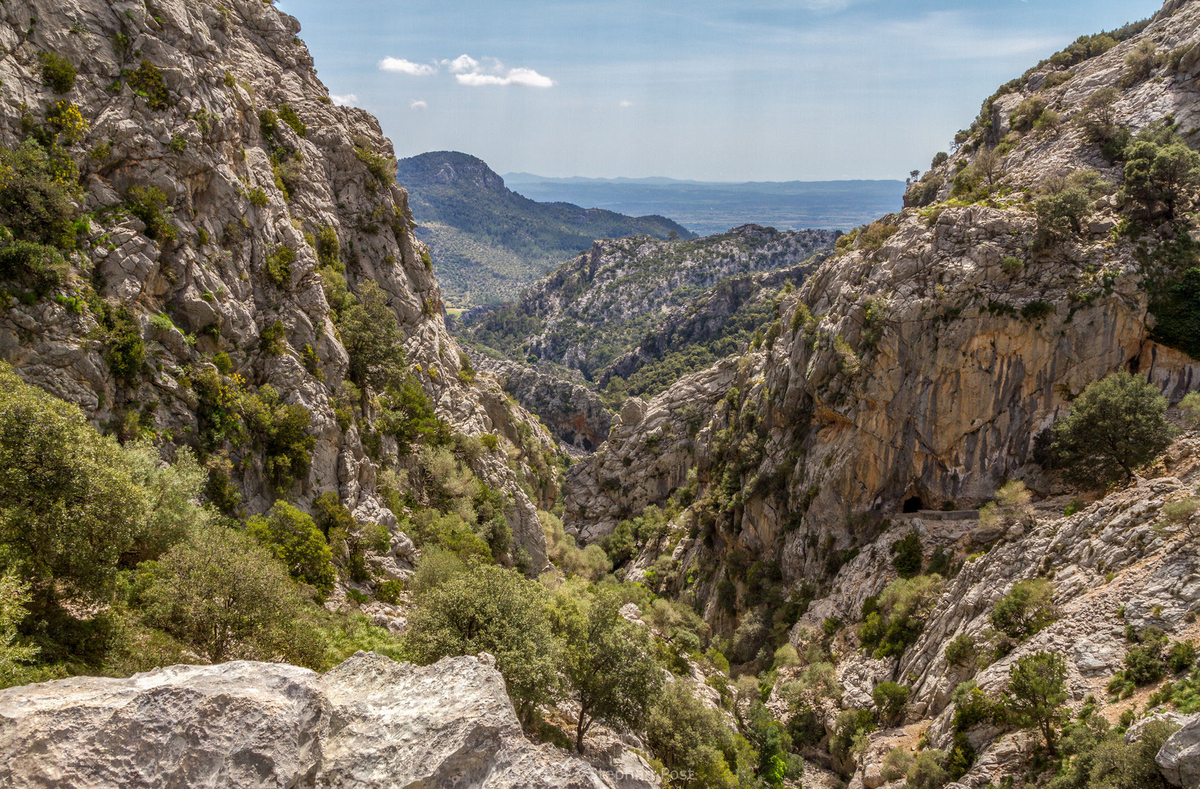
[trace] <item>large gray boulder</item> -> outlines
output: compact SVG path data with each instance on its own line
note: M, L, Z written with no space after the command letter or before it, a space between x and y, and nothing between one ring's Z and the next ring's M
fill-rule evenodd
M1156 762L1163 775L1171 785L1191 789L1200 788L1200 715L1192 715L1183 727L1168 739L1157 755Z
M324 675L295 666L241 661L211 666L175 666L120 679L82 677L0 690L0 785L17 789L28 787L236 787L246 789L277 787L443 787L624 789L621 780L549 745L535 746L524 738L501 677L488 656L448 658L423 668L361 651Z

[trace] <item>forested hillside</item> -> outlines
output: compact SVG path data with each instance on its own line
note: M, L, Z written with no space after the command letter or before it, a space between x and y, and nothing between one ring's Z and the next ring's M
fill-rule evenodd
M658 238L695 238L694 234L677 223L660 216L631 217L604 210L583 208L567 203L538 203L506 188L502 179L480 159L456 152L432 152L401 160L398 164L399 179L409 188L412 210L420 226L416 233L431 246L435 271L446 300L455 308L508 300L555 265L590 247L593 240L646 234Z

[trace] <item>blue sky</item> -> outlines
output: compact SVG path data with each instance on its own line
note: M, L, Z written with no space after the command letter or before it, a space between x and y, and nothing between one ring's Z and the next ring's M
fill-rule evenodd
M480 156L499 172L524 171L551 176L656 176L717 181L900 178L925 165L977 113L980 104L996 87L1078 37L1149 16L1162 5L1154 0L481 0L280 0L279 6L302 21L302 35L330 92L377 115L401 158L429 150L457 150Z

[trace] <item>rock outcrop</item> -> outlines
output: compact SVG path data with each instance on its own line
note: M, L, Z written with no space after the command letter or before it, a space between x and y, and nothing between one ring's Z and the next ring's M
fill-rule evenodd
M537 415L557 438L571 448L585 453L592 451L607 439L612 423L612 415L595 392L582 384L514 362L475 355L472 362L475 367L494 376L504 390L529 412Z
M443 323L441 298L425 246L414 237L406 190L394 183L393 147L367 112L333 105L300 38L298 21L260 0L96 3L89 0L19 0L0 8L0 74L7 98L0 106L0 143L11 148L39 129L55 129L49 115L64 104L77 108L83 125L59 140L80 169L85 233L59 298L25 303L9 298L0 314L0 353L26 380L81 406L99 426L153 434L169 446L194 442L201 427L195 378L226 358L235 385L259 392L269 383L282 403L304 408L315 443L307 472L293 490L276 491L263 470L263 459L244 449L234 484L246 511L258 513L283 496L305 504L323 492L335 492L360 521L396 525L374 488L380 460L398 462L393 441L382 440L381 454L364 446L372 415L348 427L346 405L335 402L350 359L335 327L318 266L341 268L352 291L374 281L398 320L410 369L442 418L467 435L498 432L498 421L530 424L529 442L554 446L548 433L484 382L474 387L459 379L459 354ZM475 472L513 499L508 526L536 568L546 561L535 507L501 452L476 462ZM120 377L110 367L96 300L128 318L145 347L145 361ZM61 95L42 83L42 55L63 57L79 71L72 88Z
M1164 745L1157 755L1156 761L1164 776L1171 785L1188 789L1200 785L1200 716L1192 716L1183 725Z
M489 656L448 658L423 668L361 651L324 675L281 664L236 662L212 666L173 666L124 679L76 678L0 690L0 784L18 789L38 787L240 787L448 787L612 789L658 786L657 780L626 782L552 746L534 746L525 739L503 683ZM633 753L626 752L608 757L642 776L652 774Z

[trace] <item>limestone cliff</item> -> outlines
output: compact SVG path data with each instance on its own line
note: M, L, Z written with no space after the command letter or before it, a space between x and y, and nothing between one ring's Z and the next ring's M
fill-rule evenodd
M199 430L197 377L221 364L227 386L262 393L269 384L283 404L301 406L310 418L311 462L293 488L275 490L260 453L240 449L233 482L247 511L262 511L281 495L307 503L323 492L335 492L360 520L396 525L375 491L380 463L404 464L392 440L373 434L370 403L356 420L338 393L350 363L317 268L339 268L353 293L376 282L399 324L410 373L454 430L470 435L492 432L535 453L552 448L551 438L487 379L471 385L460 374L460 356L443 323L441 299L425 247L414 238L406 191L395 183L393 150L372 115L332 104L292 18L260 0L96 3L89 0L19 0L0 8L0 72L6 99L0 106L0 143L13 148L31 136L52 137L80 171L80 242L68 278L50 299L7 298L0 316L0 357L10 360L25 379L81 406L99 425L133 434L150 432L170 446L195 442ZM474 460L475 472L512 499L508 525L536 568L544 563L544 545L533 502L516 480L525 460L510 465L502 448ZM114 372L111 314L129 343L141 340L145 356ZM67 60L79 74L63 93L44 80L49 56ZM63 123L74 111L79 122L67 130Z

